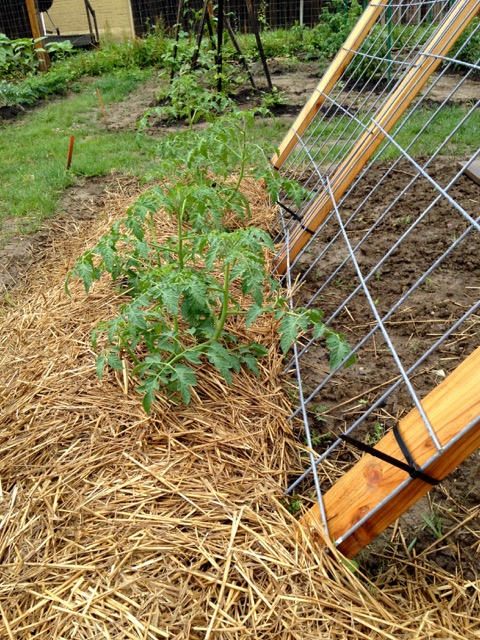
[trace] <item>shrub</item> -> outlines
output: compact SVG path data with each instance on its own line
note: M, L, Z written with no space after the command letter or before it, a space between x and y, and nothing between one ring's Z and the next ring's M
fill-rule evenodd
M321 14L319 23L313 28L311 37L305 48L306 52L307 58L315 58L319 57L332 58L340 49L356 23L362 10L361 5L355 0L352 1L346 10L344 0L332 0L328 7L323 9Z
M132 71L158 64L166 49L166 41L161 31L157 30L143 40L137 39L120 43L108 43L100 49L72 54L71 44L55 43L47 45L47 49L55 53L55 59L48 73L36 73L38 69L37 60L33 51L33 41L27 38L22 51L30 51L22 68L22 73L11 74L0 83L0 106L32 106L38 101L50 95L65 94L75 81L85 75L94 76L113 72L118 69L128 69ZM0 45L4 37L4 47L0 46L0 68L3 60L6 68L13 68L8 52L8 42L13 42L0 33ZM25 69L29 69L27 76L20 80L19 75L25 75Z

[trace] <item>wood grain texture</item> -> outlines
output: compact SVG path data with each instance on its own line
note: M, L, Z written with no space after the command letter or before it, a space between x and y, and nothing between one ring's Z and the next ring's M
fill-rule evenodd
M475 182L480 185L480 160L478 159L470 163L467 167L467 163L463 162L458 163L459 168L464 168L464 173L469 177Z
M333 208L333 199L337 201L342 197L373 155L385 138L385 134L390 132L422 89L442 61L438 56L445 56L459 37L463 33L475 16L479 0L466 0L453 7L450 13L425 45L416 62L410 69L382 107L372 119L371 124L359 138L347 156L340 164L330 179L331 192L327 189L323 190L307 210L302 220L302 226L298 225L294 228L289 243L289 252L285 244L279 251L275 264L275 270L280 275L285 274L289 263L293 262L299 253L311 238L311 233L317 230Z
M271 162L277 170L282 166L297 143L299 138L305 131L325 101L325 97L333 88L341 75L369 33L372 27L383 12L386 5L370 3L365 10L343 46L338 53L325 73L314 92L300 113L279 147L278 153L273 156Z
M42 36L39 25L39 13L35 0L26 0L27 10L33 39L36 40ZM47 51L43 50L43 45L41 41L35 43L36 55L39 62L39 69L44 72L47 71L50 65L50 59Z
M417 409L413 410L399 422L400 433L418 466L427 465L425 472L434 478L442 479L480 446L480 346L438 386L429 393L422 402L422 406L444 450L434 459L437 452ZM346 532L374 508L389 497L409 476L406 472L369 454L365 454L362 459L335 484L323 497L330 537L336 541L341 540ZM431 485L417 479L412 481L393 498L385 504L352 534L340 542L339 549L348 557L353 557L422 496L431 489ZM374 447L404 462L403 456L392 432L390 432ZM302 523L314 532L322 526L317 504L302 518ZM465 426L475 423L462 437L455 441Z

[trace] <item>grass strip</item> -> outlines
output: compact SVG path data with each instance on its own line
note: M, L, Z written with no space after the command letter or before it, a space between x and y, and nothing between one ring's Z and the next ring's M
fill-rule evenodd
M106 131L102 118L95 88L99 87L105 106L124 99L138 84L151 76L152 69L133 74L122 71L85 82L78 94L74 94L28 114L20 121L8 124L0 133L0 225L13 220L23 232L36 230L43 219L55 213L62 191L76 182L77 176L97 176L120 172L140 176L147 172L156 143L150 136L139 135L134 131ZM75 135L75 148L71 172L65 170L69 136ZM3 235L0 231L0 243Z

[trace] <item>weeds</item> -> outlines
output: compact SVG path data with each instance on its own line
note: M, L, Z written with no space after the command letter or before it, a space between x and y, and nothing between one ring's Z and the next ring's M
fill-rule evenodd
M315 403L312 406L312 407L315 417L318 422L322 422L324 423L326 422L326 418L324 417L324 413L328 411L329 407L328 405L319 405Z
M313 431L311 435L311 442L313 447L319 447L330 444L334 438L334 434L330 431L323 434L318 433ZM305 444L309 444L306 442L305 440Z
M284 499L280 501L283 506L293 515L297 514L301 511L303 506L303 502L301 496L295 494L287 499Z
M425 522L424 528L428 527L434 535L436 539L440 539L443 534L443 521L439 513L438 509L433 508L429 514L422 514L422 517Z
M438 540L442 537L443 533L443 521L437 507L433 506L431 509L430 513L421 514L424 521L424 525L420 527L420 531L425 531L428 527L431 531L437 540ZM418 536L415 536L409 544L407 550L409 554L413 548L414 548L418 540Z
M385 425L382 423L377 421L374 425L373 432L372 434L367 435L366 439L366 443L372 446L376 444L382 439L385 434Z

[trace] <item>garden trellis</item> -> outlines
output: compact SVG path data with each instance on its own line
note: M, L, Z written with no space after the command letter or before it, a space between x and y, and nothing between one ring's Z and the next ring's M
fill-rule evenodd
M480 150L460 163L448 156L462 156L462 140L479 128L479 0L436 1L408 3L371 2L272 159L274 167L284 175L297 180L305 195L299 208L285 194L279 203L276 270L293 293L293 303L324 308L327 327L346 332L358 361L352 368L328 371L322 361L322 343L308 336L295 346L288 369L296 375L298 406L291 417L302 419L309 452L309 468L287 488L287 494L308 490L308 477L313 477L317 500L302 522L324 531L346 555L353 556L432 486L480 445L480 350L478 346L479 294L480 187L467 176L477 174ZM425 134L439 131L434 148L424 148ZM339 481L331 480L332 468L339 465L346 471ZM463 277L455 270L464 263ZM341 389L341 402L333 400Z

